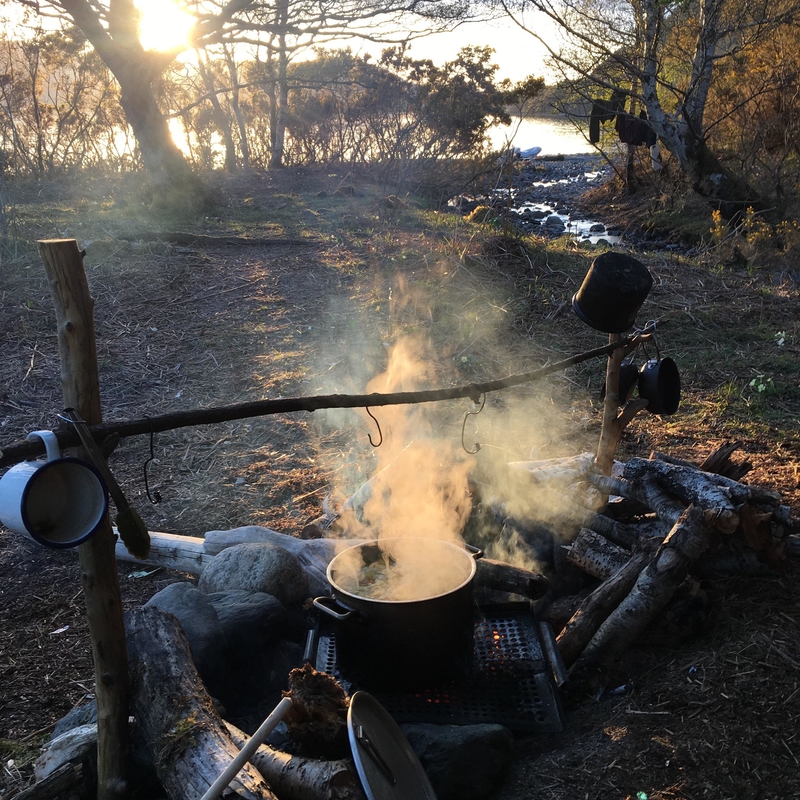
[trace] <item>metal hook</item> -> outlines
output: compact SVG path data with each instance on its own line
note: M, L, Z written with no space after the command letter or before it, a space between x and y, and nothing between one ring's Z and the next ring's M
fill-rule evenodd
M155 458L154 445L154 432L151 426L150 435L150 456L144 463L143 468L143 472L145 491L149 501L154 505L159 503L162 501L162 497L158 490L154 490L151 496L148 481L148 465Z
M371 435L368 432L368 439L370 444L373 448L377 448L382 444L383 440L383 436L380 424L375 416L373 415L368 407L365 408L366 413L372 418L376 425L380 439L377 443L374 442Z
M469 454L475 454L479 452L481 448L480 443L475 442L475 449L471 450L466 447L464 440L466 422L468 417L472 415L478 415L484 408L486 400L486 394L483 392L480 407L476 410L469 410L465 413L462 425L461 441L463 449Z

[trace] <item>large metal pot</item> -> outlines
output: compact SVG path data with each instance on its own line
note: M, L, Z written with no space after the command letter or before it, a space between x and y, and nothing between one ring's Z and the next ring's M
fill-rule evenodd
M359 685L372 689L395 688L418 689L467 674L472 661L474 626L474 602L473 581L476 571L475 559L481 554L448 542L424 538L389 538L363 543L347 549L333 558L326 570L333 596L316 598L313 603L317 609L334 620L337 663L343 675ZM368 586L375 575L379 576L380 587Z

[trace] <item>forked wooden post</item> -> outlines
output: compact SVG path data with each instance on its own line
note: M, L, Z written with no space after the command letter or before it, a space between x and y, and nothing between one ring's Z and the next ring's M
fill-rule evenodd
M647 401L640 399L629 400L621 411L618 411L619 404L620 366L626 354L625 348L616 348L609 354L607 363L606 386L601 434L595 462L597 468L603 475L610 475L616 450L625 428L635 415L647 405ZM621 338L620 334L612 333L609 336L609 346L618 343Z
M108 516L101 528L78 549L95 669L95 687L98 717L98 800L119 800L127 795L126 766L128 713L128 667L122 607L115 554L115 539ZM45 267L56 312L62 387L65 407L74 407L90 426L102 422L93 313L94 301L91 297L81 254L75 239L53 239L38 241L40 256Z

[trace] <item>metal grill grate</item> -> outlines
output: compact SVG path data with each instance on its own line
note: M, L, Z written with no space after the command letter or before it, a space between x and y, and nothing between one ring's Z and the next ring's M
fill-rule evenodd
M539 626L526 603L481 607L475 621L475 646L472 673L468 680L445 682L440 686L413 693L395 694L370 690L397 722L430 722L448 724L497 723L519 733L553 733L563 730L563 718L551 668L542 646ZM353 690L358 689L337 671L335 633L324 628L320 631L314 663L316 669L332 674Z

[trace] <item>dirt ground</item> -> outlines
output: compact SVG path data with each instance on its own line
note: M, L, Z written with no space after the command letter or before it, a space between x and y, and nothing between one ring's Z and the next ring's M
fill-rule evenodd
M158 229L119 186L106 182L19 189L18 216L28 241L53 236L76 237L87 250L85 265L94 299L104 420L123 420L266 398L365 391L368 381L386 368L387 355L401 338L424 342L396 385L453 386L525 371L605 342L573 316L569 304L594 254L576 246L534 244L523 258L484 246L488 234L445 216L386 215L379 190L349 175L303 174L219 180L220 211L194 223L193 231L213 235L306 239L303 245L181 246L146 241L135 234ZM798 725L800 714L800 568L796 559L762 575L718 577L702 582L710 614L701 636L677 643L645 641L624 658L605 695L570 708L562 735L519 738L516 766L493 800L699 800L775 800L800 796ZM657 279L641 317L670 317L659 345L680 363L683 381L682 410L670 419L639 415L625 434L618 456L647 455L655 449L698 462L723 441L741 440L739 455L754 464L747 481L777 489L800 517L800 336L797 285L779 273L712 269L666 254L638 254ZM346 411L272 416L125 439L114 453L110 466L151 529L189 535L254 523L295 535L322 510L325 496L351 493L371 475L379 458L366 439L374 424L362 413ZM76 553L44 550L0 528L0 799L10 798L31 781L31 761L58 719L92 694L93 672ZM478 459L499 453L506 461L569 454L593 448L599 431L602 364L589 362L539 384L492 396L474 428L462 428L467 399L428 408L409 422L460 446L463 429L484 443ZM23 248L1 268L0 445L18 441L30 430L55 427L62 407L54 315L44 272L34 251ZM124 606L135 607L182 574L118 564Z

